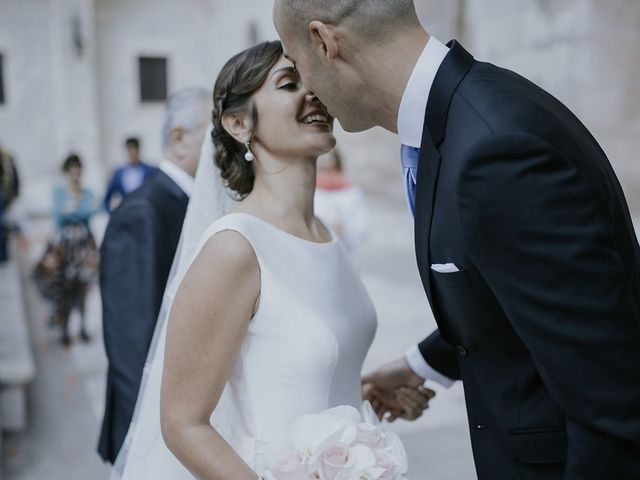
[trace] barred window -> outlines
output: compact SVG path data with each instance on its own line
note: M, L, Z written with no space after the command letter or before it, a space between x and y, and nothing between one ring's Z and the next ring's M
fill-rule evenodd
M167 98L167 59L164 57L139 57L140 93L140 98L142 102L164 102Z

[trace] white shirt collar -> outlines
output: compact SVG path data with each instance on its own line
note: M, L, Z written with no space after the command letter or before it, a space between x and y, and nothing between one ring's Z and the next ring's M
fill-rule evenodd
M422 139L425 113L427 106L430 91L438 70L449 51L448 47L435 38L431 36L416 64L405 89L401 102L398 115L398 134L402 144L412 147L420 148Z
M194 188L195 182L194 178L174 163L165 159L160 164L158 168L175 182L186 195L190 198Z

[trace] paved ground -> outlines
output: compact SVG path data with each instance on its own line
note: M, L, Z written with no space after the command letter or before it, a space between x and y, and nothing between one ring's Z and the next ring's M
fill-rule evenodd
M21 434L6 435L3 442L4 480L108 479L108 469L101 462L95 451L106 364L100 336L99 298L95 289L90 295L88 304L90 313L90 331L95 334L95 341L89 345L77 344L67 352L58 345L58 333L47 327L47 305L43 303L34 288L26 282L27 314L29 318L37 366L36 378L29 390L29 409L30 425L28 430ZM77 317L72 321L75 334L79 329Z
M365 365L365 372L385 362L397 359L407 348L423 338L435 328L435 323L422 288L414 258L413 227L403 197L378 193L369 197L371 216L371 233L359 259L365 282L376 306L379 323L378 331ZM401 435L410 456L410 479L415 480L471 480L476 478L471 451L462 385L458 384L448 390L435 385L429 385L438 392L428 411L416 422L398 422L391 427Z
M76 342L71 350L65 351L57 345L57 333L46 328L47 309L27 281L27 300L37 359L38 375L30 391L31 426L25 434L7 436L4 442L5 480L63 480L108 479L108 468L101 464L95 449L103 405L105 364L101 335L100 301L95 288L88 298L89 328L94 337L93 343L85 345ZM402 198L377 194L371 198L371 236L358 258L365 281L378 310L379 330L365 366L365 370L398 357L409 346L431 331L434 325L419 280L413 256L412 229ZM409 451L412 480L471 480L475 478L465 417L462 387L458 385L448 390L438 389L438 395L423 418L416 422L398 422L391 427L400 433ZM34 225L34 235L44 235L48 227L46 223ZM72 330L78 332L77 317L72 323ZM37 245L31 256L38 257Z

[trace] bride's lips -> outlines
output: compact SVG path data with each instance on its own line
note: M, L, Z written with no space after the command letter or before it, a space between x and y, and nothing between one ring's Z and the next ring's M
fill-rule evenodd
M311 111L304 114L298 121L305 126L328 128L331 129L333 118L329 116L325 109L315 109Z

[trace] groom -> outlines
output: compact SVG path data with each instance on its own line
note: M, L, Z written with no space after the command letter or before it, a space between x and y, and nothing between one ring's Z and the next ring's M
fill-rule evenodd
M307 88L315 92L347 131L362 131L377 125L398 134L402 143L402 163L409 204L415 218L415 247L421 279L439 328L401 359L364 378L374 397L392 404L396 387L418 385L428 378L446 384L460 378L464 383L476 469L480 480L523 479L640 479L640 251L623 192L602 149L578 119L555 98L517 74L476 60L455 40L445 46L421 28L412 0L276 0L274 20L289 59L296 65Z

